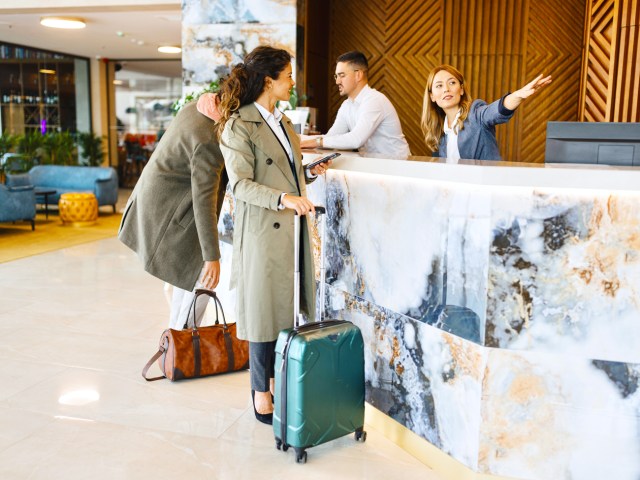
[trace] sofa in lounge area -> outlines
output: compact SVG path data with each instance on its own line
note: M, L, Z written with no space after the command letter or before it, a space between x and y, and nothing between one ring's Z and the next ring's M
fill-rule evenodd
M35 230L36 204L36 200L34 191L34 187L30 185L9 187L0 183L0 222L19 221L30 221L32 230Z
M65 166L55 165L39 165L33 167L27 174L7 176L7 185L11 186L26 185L33 185L36 190L56 190L55 194L49 195L49 203L57 204L61 194L72 192L87 192L92 193L96 196L99 206L111 205L115 214L118 191L118 180L116 170L110 167Z

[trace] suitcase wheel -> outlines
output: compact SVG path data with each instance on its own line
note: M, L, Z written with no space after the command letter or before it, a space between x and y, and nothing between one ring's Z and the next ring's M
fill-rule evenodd
M276 440L276 449L281 450L285 452L288 450L289 446L290 445L284 444L280 438L276 437L275 442Z
M304 449L296 448L296 463L300 463L305 464L307 460L307 453Z
M356 430L354 436L356 441L360 441L365 442L367 437L367 432L361 429L360 430Z

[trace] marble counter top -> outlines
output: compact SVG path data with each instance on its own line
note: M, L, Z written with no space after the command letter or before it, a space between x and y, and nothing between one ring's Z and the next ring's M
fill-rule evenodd
M602 165L572 164L550 164L503 162L475 160L461 160L456 164L450 164L441 158L412 156L407 159L396 159L365 157L353 152L342 152L341 156L334 160L333 168L338 170L353 171L398 177L421 178L436 181L452 181L477 185L498 186L514 186L608 190L640 191L640 168ZM315 150L304 155L304 162L311 161L324 155L328 152Z
M361 328L365 339L367 401L472 470L482 473L527 479L582 480L609 478L636 480L640 477L640 220L640 170L616 167L462 162L454 165L428 159L390 160L344 153L327 173L307 189L315 203L326 205L328 214L326 307L329 317L351 320Z

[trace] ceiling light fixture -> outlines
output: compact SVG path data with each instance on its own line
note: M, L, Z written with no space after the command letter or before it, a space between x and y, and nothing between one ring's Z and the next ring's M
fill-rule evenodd
M123 80L118 79L114 79L116 80L113 80L113 84L116 85L122 85L124 84Z
M56 74L56 71L52 69L49 69L43 68L39 70L40 73L47 74Z
M80 18L64 17L42 17L40 21L41 25L48 27L54 28L69 29L78 29L85 28L86 24L84 20Z
M164 45L163 46L159 46L157 50L161 53L174 54L179 53L181 52L181 48L176 46Z

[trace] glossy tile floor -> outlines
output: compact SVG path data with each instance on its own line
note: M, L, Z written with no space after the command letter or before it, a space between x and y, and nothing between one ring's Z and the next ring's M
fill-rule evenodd
M0 264L0 479L259 479L388 479L392 478L438 480L436 474L370 427L366 443L359 443L349 436L310 450L307 465L296 465L292 449L286 453L275 450L272 430L254 419L249 392L248 372L173 383L166 380L146 383L139 372L156 349L158 339L169 318L162 283L144 272L133 254L113 238Z

